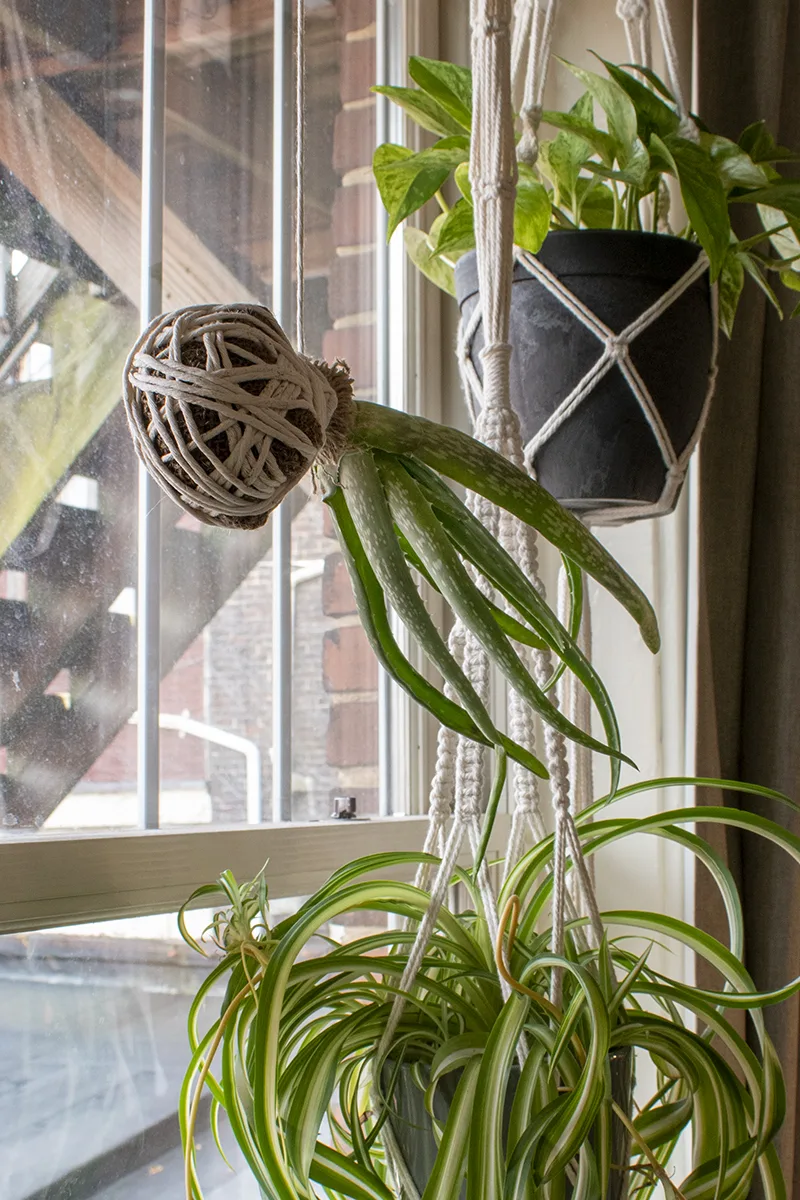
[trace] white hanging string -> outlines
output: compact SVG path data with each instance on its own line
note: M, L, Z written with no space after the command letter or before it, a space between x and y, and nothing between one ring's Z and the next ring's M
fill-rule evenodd
M631 62L650 68L651 61L650 0L618 0L615 12L623 23Z

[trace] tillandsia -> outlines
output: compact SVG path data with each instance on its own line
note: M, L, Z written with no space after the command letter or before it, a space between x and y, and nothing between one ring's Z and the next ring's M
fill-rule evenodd
M765 1196L778 1200L787 1196L773 1141L784 1115L784 1083L761 1009L800 991L800 978L771 993L759 993L743 965L743 917L735 883L720 856L693 828L699 820L748 831L772 841L800 865L800 839L767 818L734 808L680 807L643 818L616 816L615 804L645 791L722 786L785 805L788 799L768 789L710 779L667 778L634 785L600 799L576 819L583 852L590 857L636 836L654 836L682 848L708 871L718 887L730 926L727 946L687 922L655 912L622 909L601 914L606 933L598 946L585 937L582 917L568 923L563 954L551 954L547 913L552 890L553 838L540 841L511 870L499 894L500 931L493 945L474 872L455 871L468 903L464 912L442 907L413 987L400 991L418 922L431 899L414 885L374 878L437 861L422 854L380 853L342 867L292 915L270 927L262 878L239 889L229 873L216 886L231 919L230 935L218 913L209 928L221 956L193 1001L188 1023L192 1053L180 1102L187 1200L203 1196L195 1154L200 1096L211 1090L213 1132L220 1144L219 1117L223 1111L250 1171L269 1200L396 1200L409 1195L408 1178L423 1200L610 1200L745 1198L757 1174ZM654 962L664 947L689 950L719 971L721 990L706 990L672 978ZM363 925L349 945L329 938L328 923L341 924L348 913ZM679 1141L690 1133L692 1164L682 1180L677 1174ZM745 1043L728 1010L748 1012L755 1038ZM390 1011L399 996L405 1007L391 1039L383 1044ZM649 1097L631 1091L633 1056L640 1076L652 1083ZM564 976L561 1002L550 1001L553 972ZM392 915L401 928L376 927L374 916ZM208 885L187 903L207 903L216 885ZM430 1149L421 1179L422 1144Z
M137 451L158 482L177 503L205 521L230 528L257 528L307 472L313 471L331 512L351 578L362 623L378 659L395 680L446 726L497 751L501 775L506 756L542 778L548 771L532 752L500 730L435 625L421 595L418 579L435 587L511 685L543 720L577 743L609 756L613 788L623 759L616 719L605 687L577 643L584 571L609 591L635 619L650 650L659 648L655 613L640 589L585 527L527 475L468 434L352 397L352 382L344 365L326 366L296 353L268 309L246 305L203 305L164 315L150 325L131 352L124 375L124 402ZM539 533L561 552L572 595L571 614L562 624L514 560L487 531L446 480L484 497ZM556 672L569 669L588 691L603 726L604 742L570 722L548 695ZM392 633L389 610L394 611L445 681L447 692L427 680L405 656ZM550 654L557 665L543 687L536 682L525 659L529 649ZM485 580L504 607L487 598L480 585Z
M762 120L747 127L736 142L711 132L697 115L682 121L670 90L651 69L637 65L621 66L601 60L606 76L560 60L586 90L567 112L544 110L541 123L558 131L552 139L539 134L536 164L519 163L514 224L515 242L523 249L536 254L551 230L576 229L670 230L669 177L678 185L687 217L673 232L700 244L708 257L712 281L719 279L719 319L729 336L747 275L760 287L781 316L783 307L769 280L771 275L792 293L800 292L800 180L782 175L778 166L799 157L775 141ZM455 295L454 261L475 246L469 163L472 116L472 85L470 69L447 62L411 57L408 71L416 87L383 86L372 89L391 98L423 129L436 135L435 143L417 152L391 142L378 147L374 157L374 175L389 216L388 234L435 197L441 211L427 230L406 226L406 248L417 267L442 288ZM759 226L750 236L738 237L730 219L744 205L756 210ZM451 178L455 186L450 194L445 186Z

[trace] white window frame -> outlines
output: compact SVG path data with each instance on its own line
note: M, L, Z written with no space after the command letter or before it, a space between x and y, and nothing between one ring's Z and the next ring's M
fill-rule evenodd
M422 813L435 746L433 723L383 675L379 683L380 816L356 821L291 822L286 800L287 779L291 779L291 651L286 636L274 639L282 649L273 702L275 725L272 824L158 829L159 719L160 552L156 484L142 473L139 502L138 628L142 631L138 659L138 777L140 829L96 834L14 835L0 841L0 934L175 911L194 889L229 868L241 880L252 877L269 860L270 895L277 898L309 894L337 868L353 858L379 850L419 850L423 844L428 820ZM385 219L377 194L378 399L382 402L436 417L440 410L439 296L410 270L399 237L387 248L380 228ZM162 308L160 271L164 198L165 0L144 0L145 19L142 202L142 320L144 324ZM281 320L290 321L292 132L285 124L291 113L292 71L291 0L276 0L274 132L282 169L276 168L274 305ZM404 82L408 53L438 54L439 7L424 0L377 0L377 74L386 81ZM289 511L274 522L275 620L279 634L289 626L291 602L284 594L292 581ZM383 99L378 100L377 140L402 140L408 131L401 115ZM506 820L497 822L496 847L504 845Z

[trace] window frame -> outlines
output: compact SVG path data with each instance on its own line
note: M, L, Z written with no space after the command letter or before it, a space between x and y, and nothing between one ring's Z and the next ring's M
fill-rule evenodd
M240 880L254 876L269 859L270 895L276 898L310 894L336 869L355 857L383 850L421 850L427 828L423 802L435 750L434 724L382 673L379 683L380 809L378 818L305 822L287 820L286 804L273 803L273 824L158 828L160 586L157 487L141 468L139 516L138 629L143 630L138 655L138 750L139 828L95 833L19 834L0 841L0 934L175 911L193 890L229 868ZM384 213L376 190L378 397L380 402L436 417L440 411L439 297L423 285L407 261L399 238L386 247ZM145 0L144 94L153 106L143 122L142 217L142 324L161 309L160 267L164 197L165 0ZM376 0L376 70L384 81L403 82L408 53L438 53L438 6L415 0ZM290 325L292 195L291 71L283 70L275 78L276 129L283 141L282 204L275 204L276 292L284 294L277 308ZM273 785L285 779L292 697L286 686L292 663L284 652L280 703L274 705L276 736L285 749L275 767ZM402 114L381 97L375 140L403 140L409 131ZM276 584L290 578L291 552L288 508L283 523L288 527L273 542ZM283 40L276 38L275 59L293 65L291 0L277 0L275 10L283 15ZM498 850L503 845L508 822L500 820L496 832ZM291 601L275 622L290 619ZM285 124L279 129L278 104ZM410 879L410 870L393 873Z

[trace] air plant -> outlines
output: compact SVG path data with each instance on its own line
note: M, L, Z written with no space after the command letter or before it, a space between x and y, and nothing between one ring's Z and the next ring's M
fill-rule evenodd
M564 954L551 954L546 915L552 887L552 837L533 847L512 870L500 893L499 940L492 946L473 873L456 870L472 909L458 913L442 908L414 987L405 995L398 990L415 932L386 928L342 945L326 937L323 950L310 955L309 941L345 914L388 913L412 923L424 916L430 897L413 885L373 877L437 861L422 854L383 853L357 860L342 868L292 916L269 928L262 879L239 889L229 874L218 882L234 930L229 937L215 917L215 940L224 953L196 996L188 1021L192 1054L181 1097L187 1200L203 1196L194 1154L200 1094L211 1090L214 1135L222 1109L256 1182L271 1200L307 1200L311 1197L395 1200L404 1168L396 1159L403 1136L435 1135L439 1150L429 1179L418 1188L425 1200L457 1200L466 1181L466 1200L593 1200L610 1195L646 1200L658 1190L669 1200L745 1197L757 1172L767 1197L786 1197L773 1143L785 1109L782 1074L760 1010L800 990L800 978L774 993L759 994L742 964L742 913L735 885L720 856L690 828L699 820L747 830L774 842L800 864L800 839L766 818L730 808L679 808L640 819L614 816L613 803L648 789L722 786L787 804L781 794L742 783L674 778L634 785L598 801L578 818L581 843L588 857L635 835L658 836L687 850L712 874L729 920L729 947L675 917L635 910L604 912L605 937L599 946L586 941L581 918L568 925ZM650 962L654 941L687 948L721 972L722 991L708 991L668 977ZM650 1099L622 1103L609 1073L613 1055L627 1052L650 1061L656 1085ZM418 1092L418 1129L404 1130L397 1094L406 1086ZM691 1131L694 1163L686 1178L677 1180L674 1160L678 1139ZM742 1040L724 1010L747 1010L756 1034L758 1051ZM380 1047L391 1006L402 994L405 1008L389 1045ZM553 971L564 973L562 1001L556 1006L548 999ZM228 985L220 1008L211 999L223 979ZM212 884L189 899L193 904L214 890ZM511 988L504 1000L497 972ZM241 915L254 913L252 932Z

